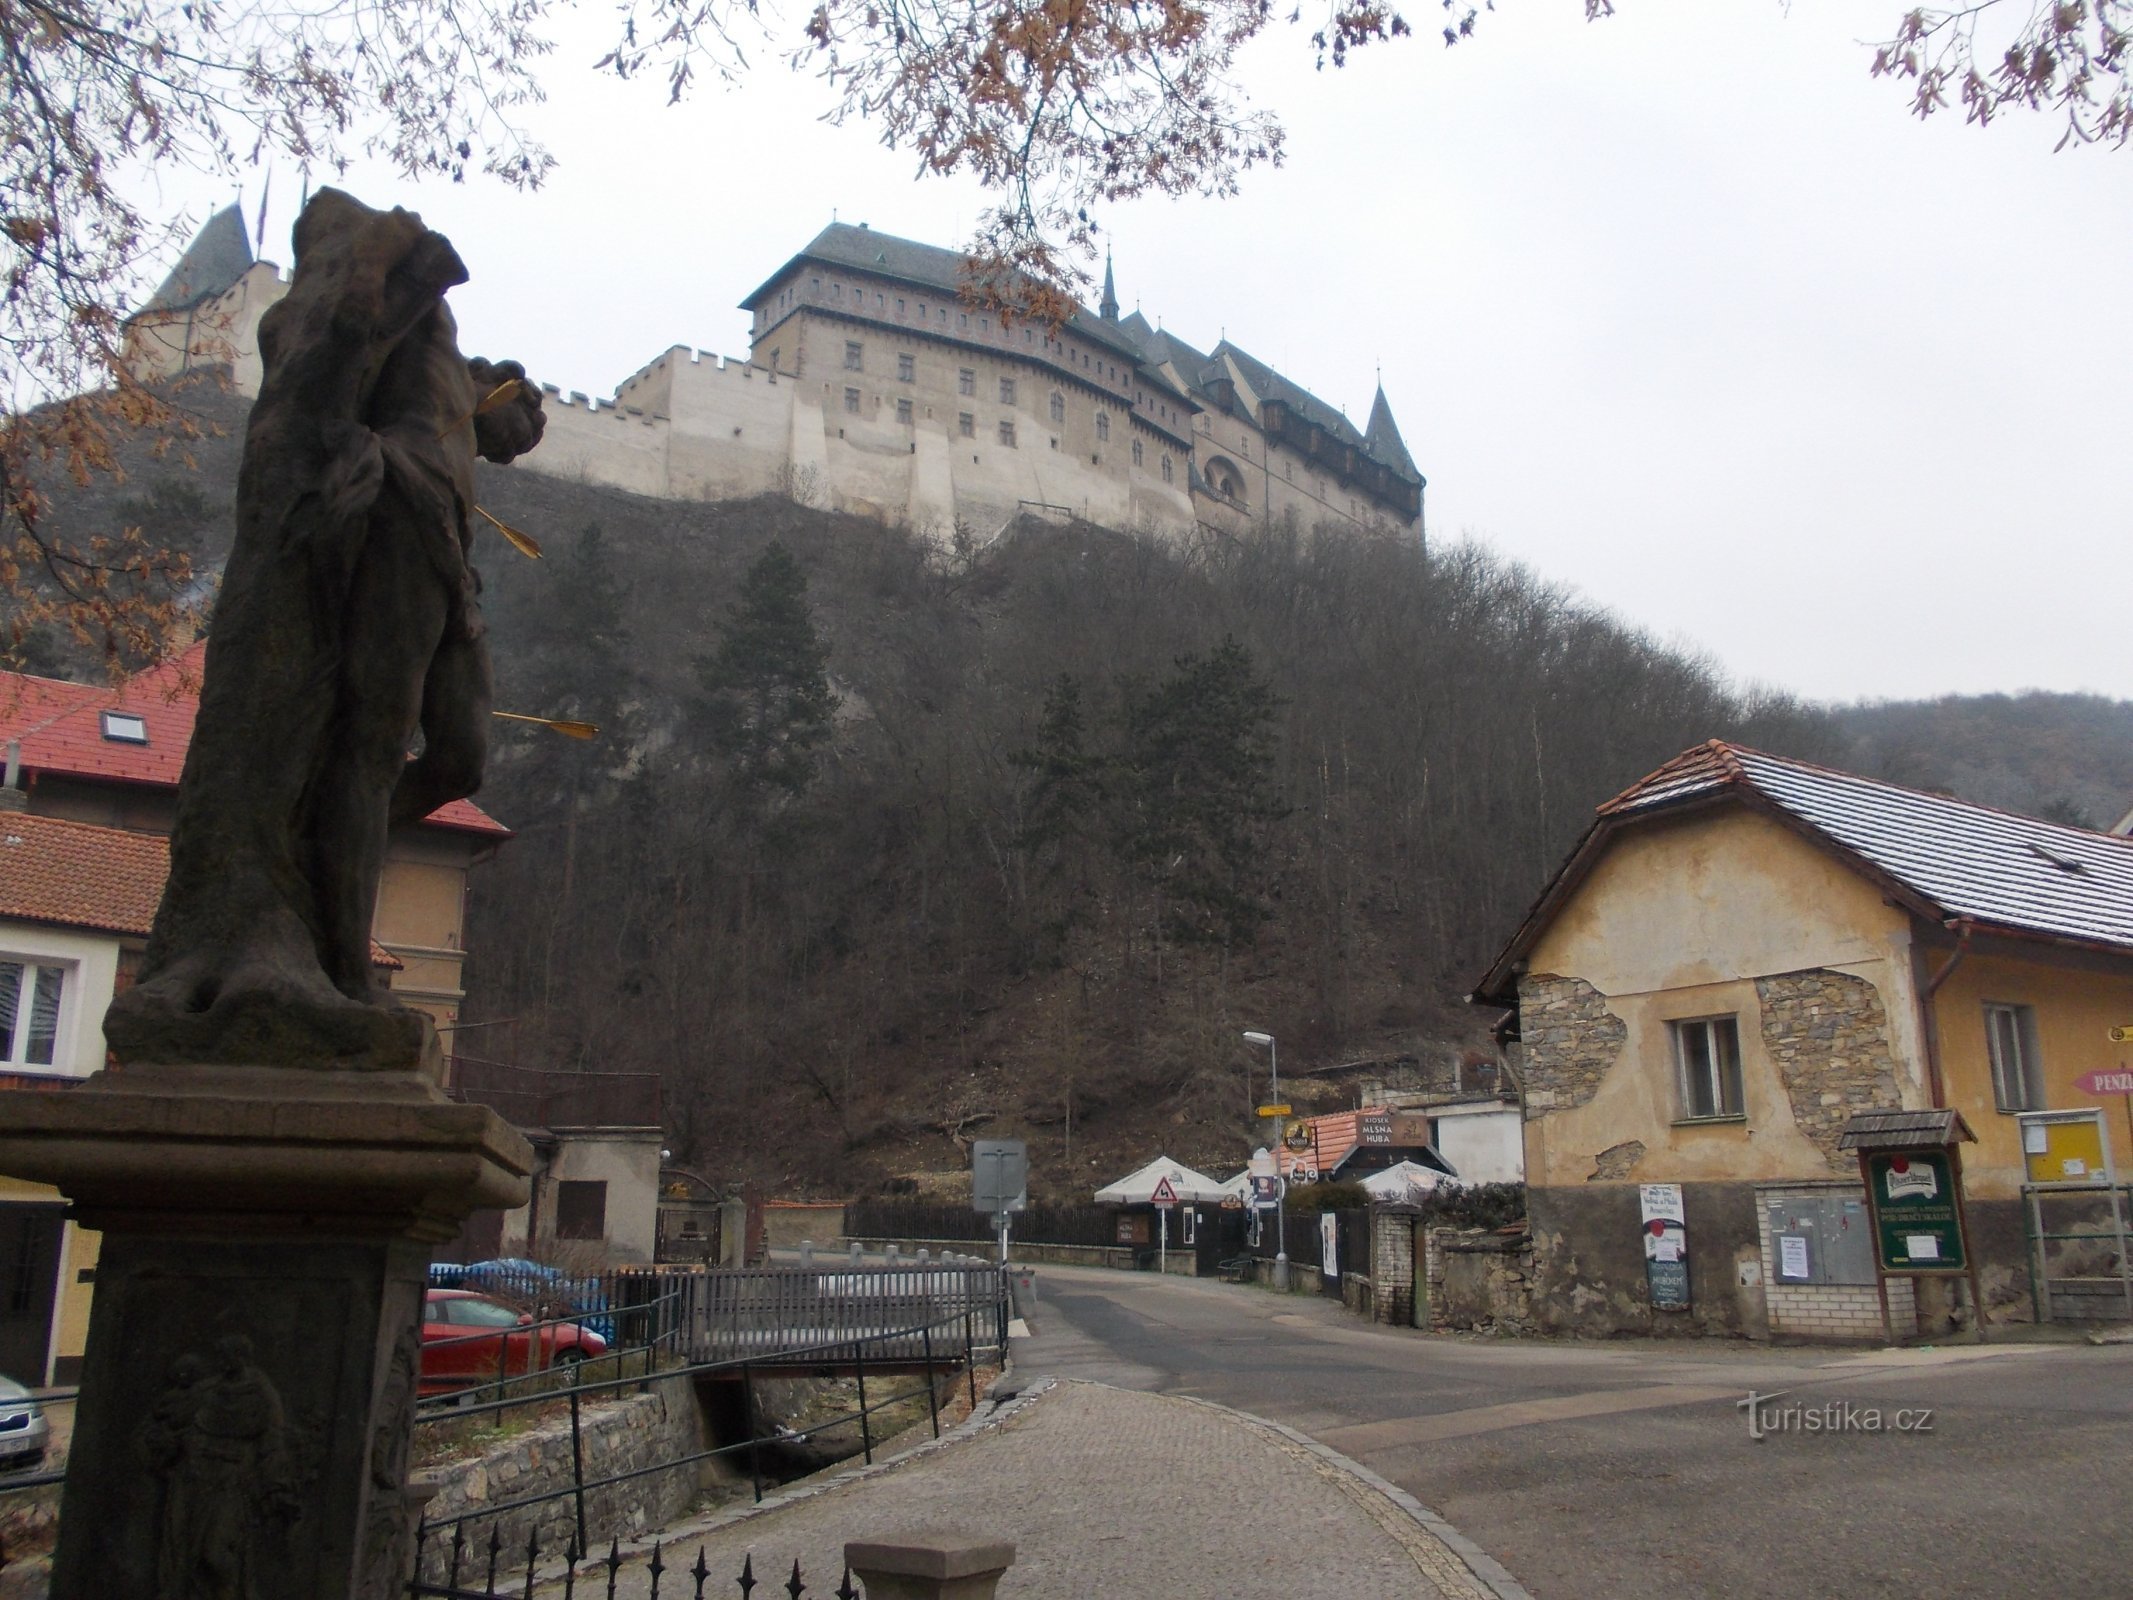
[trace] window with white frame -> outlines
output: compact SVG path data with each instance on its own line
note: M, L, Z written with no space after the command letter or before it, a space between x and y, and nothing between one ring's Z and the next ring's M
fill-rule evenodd
M1670 1022L1676 1060L1681 1120L1732 1118L1744 1115L1737 1018L1726 1016Z
M1988 1047L1997 1109L2007 1113L2045 1108L2032 1006L1988 1001L1984 1007Z
M0 1065L49 1070L56 1064L69 968L62 964L0 956Z

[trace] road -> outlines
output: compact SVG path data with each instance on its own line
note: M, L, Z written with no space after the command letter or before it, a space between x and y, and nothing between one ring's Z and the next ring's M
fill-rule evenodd
M1778 1349L1704 1340L1590 1343L1435 1336L1368 1325L1329 1302L1213 1282L1042 1266L1028 1340L1017 1342L1018 1369L1216 1401L1300 1428L1402 1486L1499 1559L1538 1600L1602 1600L1615 1596L1793 1600L1811 1596L2127 1595L2133 1586L2133 1347L2046 1344L1884 1351ZM1750 1390L1786 1393L1763 1412L1849 1421L1855 1431L1779 1432L1754 1440L1740 1402ZM1884 1431L1856 1431L1877 1410Z

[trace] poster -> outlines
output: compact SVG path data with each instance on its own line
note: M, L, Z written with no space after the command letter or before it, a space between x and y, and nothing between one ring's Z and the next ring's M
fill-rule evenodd
M1681 1187L1672 1183L1640 1185L1640 1213L1651 1305L1655 1310L1684 1311L1690 1308L1687 1234Z
M1778 1275L1781 1281L1806 1282L1811 1278L1808 1241L1803 1234L1785 1234L1779 1236L1780 1258Z
M1320 1212L1320 1225L1322 1252L1322 1274L1329 1278L1339 1278L1338 1243L1338 1226L1336 1214L1329 1212Z

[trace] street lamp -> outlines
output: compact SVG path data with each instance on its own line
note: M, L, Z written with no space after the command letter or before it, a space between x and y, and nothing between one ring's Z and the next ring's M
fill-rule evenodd
M1275 1117L1275 1161L1277 1180L1277 1253L1274 1265L1274 1287L1285 1292L1290 1283L1289 1264L1285 1246L1285 1180L1282 1175L1282 1151L1284 1146L1285 1116ZM1247 1029L1241 1036L1248 1044L1266 1047L1269 1051L1273 1104L1280 1105L1278 1054L1275 1038L1269 1033Z

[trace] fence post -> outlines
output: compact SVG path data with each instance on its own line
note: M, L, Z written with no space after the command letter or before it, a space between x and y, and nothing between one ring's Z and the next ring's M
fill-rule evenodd
M581 1401L577 1372L571 1373L570 1413L576 1532L576 1542L579 1550L587 1547L585 1492L583 1472L581 1423Z
M757 1415L754 1399L752 1375L752 1362L744 1359L742 1363L745 1422L749 1440L749 1455L754 1498L758 1504L762 1498L762 1477L760 1472Z
M872 1449L871 1432L866 1395L863 1342L856 1342L853 1347L857 1386L864 1459L867 1464L872 1464Z
M928 1397L933 1436L937 1440L940 1436L938 1395L935 1377L930 1323L923 1328L924 1355Z
M924 1534L892 1541L850 1541L844 1547L845 1564L863 1586L868 1600L993 1600L999 1578L1015 1562L1015 1544L950 1534Z

